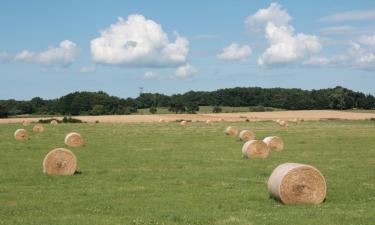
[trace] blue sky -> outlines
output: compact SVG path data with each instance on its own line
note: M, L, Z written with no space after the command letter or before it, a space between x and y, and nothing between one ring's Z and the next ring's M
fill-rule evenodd
M54 98L75 91L104 91L120 97L133 97L138 95L139 87L144 87L144 92L156 92L169 94L185 92L191 90L214 90L220 88L243 86L278 87L313 89L332 87L339 85L367 93L375 94L375 1L326 1L318 0L309 2L295 1L159 1L13 1L0 1L0 99L29 99L33 97Z

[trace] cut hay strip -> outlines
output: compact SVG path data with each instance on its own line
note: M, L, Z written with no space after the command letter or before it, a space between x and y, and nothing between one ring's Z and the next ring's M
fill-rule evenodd
M207 123L205 124L209 126L212 125L212 121L210 120L208 120L204 123Z
M33 131L36 132L43 132L45 130L43 125L39 124L37 124L33 127Z
M77 163L76 156L70 151L66 149L62 148L58 148L49 152L45 157L43 161L43 172L49 175L73 175L75 172L77 167Z
M249 141L255 139L255 134L252 132L248 130L242 130L239 135L240 139L243 141Z
M282 127L288 127L288 121L282 120L279 122L279 125Z
M239 132L239 130L237 128L229 126L229 127L226 128L225 133L226 135L233 136L237 136Z
M184 127L188 125L187 121L184 120L180 122L180 125Z
M326 194L326 183L324 178L320 171L312 166L303 164L295 163L286 163L278 166L272 173L268 181L268 190L271 196L285 204L306 203L318 204L324 201Z
M243 145L242 150L242 155L245 157L253 159L260 158L267 158L269 154L269 150L267 146L263 141L257 140L250 140L252 141L248 141Z
M283 139L277 136L271 136L263 139L263 142L265 142L270 150L276 151L280 151L284 149L284 144Z
M32 124L28 121L24 120L22 124L24 126L28 126Z
M50 124L53 125L57 125L58 123L58 121L56 120L51 120Z
M80 147L84 145L84 142L82 137L79 133L73 132L66 135L64 142L66 146L77 148L75 147Z
M14 134L15 139L18 140L27 140L29 137L28 132L24 129L17 129Z

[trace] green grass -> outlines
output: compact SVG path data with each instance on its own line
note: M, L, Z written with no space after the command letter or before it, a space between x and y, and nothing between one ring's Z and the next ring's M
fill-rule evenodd
M202 225L215 224L219 225L232 224L286 224L290 225L309 224L375 224L375 121L325 121L323 122L305 122L300 125L283 129L270 122L259 122L215 123L210 128L201 123L193 123L190 127L182 128L175 123L107 124L61 124L57 126L46 125L46 132L37 134L32 133L30 141L18 142L13 139L13 133L20 125L0 125L0 225L61 225L72 224L83 225L106 224L110 225L131 224L198 224ZM284 205L269 198L266 182L274 167L285 162L298 162L314 165L324 174L328 187L326 203L318 205ZM85 148L71 149L77 155L80 174L68 177L49 176L42 174L42 160L49 150L63 146L64 135L72 131L83 133L86 143ZM246 160L241 157L242 144L237 138L225 136L222 131L229 125L255 130L258 139L270 135L278 135L284 138L286 145L285 151L271 154L266 160ZM26 128L31 132L31 127Z

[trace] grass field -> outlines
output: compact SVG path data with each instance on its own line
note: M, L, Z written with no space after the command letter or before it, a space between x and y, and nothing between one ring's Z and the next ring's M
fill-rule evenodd
M325 121L323 122L305 122L300 125L283 129L270 122L257 122L215 123L210 128L201 123L193 123L190 127L183 128L174 123L104 124L61 124L57 126L46 125L46 132L37 134L31 134L31 140L24 142L14 141L13 134L20 125L0 125L0 225L22 225L59 225L74 224L81 225L106 224L110 225L131 224L197 224L202 225L215 224L219 225L230 224L297 224L375 224L375 121ZM274 167L285 162L298 162L314 165L323 173L327 181L328 191L325 203L318 205L284 205L269 198L266 182ZM42 160L49 150L63 146L64 135L72 131L80 132L84 136L86 143L84 148L72 149L78 159L78 170L82 173L69 177L46 176L42 172ZM224 136L223 131L229 125L255 130L258 139L270 135L278 135L284 138L286 145L285 151L273 154L265 160L246 160L241 157L242 144L237 138Z

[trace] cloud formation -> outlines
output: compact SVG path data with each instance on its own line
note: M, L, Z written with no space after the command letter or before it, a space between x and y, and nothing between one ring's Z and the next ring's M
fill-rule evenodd
M84 66L86 67L81 67L80 69L80 73L88 73L95 72L96 71L96 67L94 66Z
M188 77L193 75L197 73L198 71L193 66L189 64L186 64L177 68L175 73L176 77Z
M144 73L144 77L147 78L154 78L159 76L160 75L156 72L150 71L148 71Z
M48 50L41 52L33 52L25 50L10 58L14 61L33 63L39 64L45 67L50 67L55 66L62 67L66 67L72 64L76 58L78 54L78 50L77 46L74 42L67 40L63 40L59 45L59 47L49 47Z
M258 59L258 65L263 68L269 68L277 66L283 66L291 63L295 63L299 62L310 55L318 52L321 50L322 46L318 37L314 35L309 35L302 33L295 34L295 29L288 23L292 18L282 6L276 3L271 3L268 8L259 10L253 15L246 18L245 23L248 29L248 30L257 32L263 28L265 37L269 43L269 47L265 51Z
M91 50L93 61L100 63L114 65L119 65L131 67L176 67L186 63L187 57L189 50L189 41L175 32L175 42L170 42L167 35L163 30L161 25L152 20L147 19L141 15L129 15L127 19L119 18L117 22L109 27L102 31L100 37L96 38L91 41Z
M232 43L227 47L223 48L222 52L218 54L217 53L217 58L222 60L233 61L242 61L246 59L251 55L252 51L252 50L249 45L244 45L240 46L240 45L236 43Z
M356 21L371 20L375 19L375 10L354 10L352 11L345 11L332 14L326 17L321 18L320 21L325 22L336 23L350 21Z

